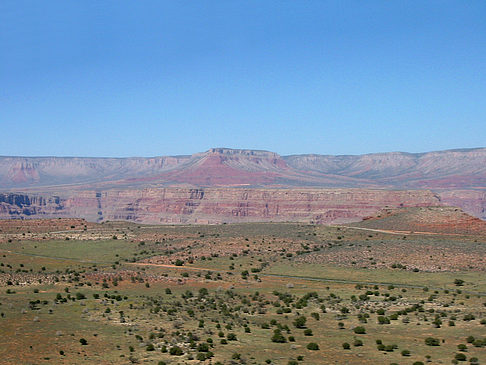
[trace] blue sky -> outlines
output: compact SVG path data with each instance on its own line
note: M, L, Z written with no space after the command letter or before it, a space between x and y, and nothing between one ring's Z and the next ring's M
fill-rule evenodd
M0 3L0 155L115 156L144 156L189 154L215 147L266 149L285 155L302 153L347 154L393 151L419 152L444 149L486 146L486 1L226 1L33 1L5 0Z

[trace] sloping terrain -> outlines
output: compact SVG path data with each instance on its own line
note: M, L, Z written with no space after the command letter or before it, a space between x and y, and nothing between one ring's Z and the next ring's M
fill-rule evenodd
M439 207L424 207L392 208L384 209L373 216L364 218L363 222L355 223L352 226L371 229L404 232L426 232L442 234L479 234L486 235L486 222L470 215L458 208L452 207L441 206Z
M302 170L306 170L313 174L325 173L357 179L369 180L384 186L439 189L440 188L486 188L486 148L453 150L415 154L398 152L372 154L353 156L298 155L285 157L286 162L292 167Z
M476 270L482 272L486 271L486 222L465 213L458 208L441 206L437 207L404 207L384 209L372 216L364 218L363 222L348 224L336 227L340 233L339 243L329 249L318 252L310 252L296 259L300 263L322 265L334 265L351 268L374 269L392 269L397 271L428 272L457 272L471 270ZM352 235L367 235L365 239L357 240L350 243L342 241Z

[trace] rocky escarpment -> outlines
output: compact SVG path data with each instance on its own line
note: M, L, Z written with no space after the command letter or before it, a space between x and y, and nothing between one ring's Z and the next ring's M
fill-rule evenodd
M64 206L60 198L55 196L44 196L20 194L12 194L8 193L4 194L0 194L0 218L16 218L35 217L37 218L51 216L63 215Z
M443 202L448 205L461 207L464 211L476 217L486 220L486 189L481 190L463 190L445 191L440 193L440 196Z
M71 157L0 157L0 188L4 189L30 187L41 187L54 185L89 184L142 176L151 176L174 168L187 161L191 156L162 156L164 157L141 158L93 158Z
M160 188L160 189L93 191L81 191L62 198L13 194L2 194L0 218L29 218L34 211L37 216L52 217L80 217L90 221L111 220L124 220L148 223L212 223L268 221L294 221L320 223L337 223L358 221L377 212L384 207L400 207L435 206L440 204L438 196L428 191L399 191L348 189L242 189L216 188L200 189L178 188Z

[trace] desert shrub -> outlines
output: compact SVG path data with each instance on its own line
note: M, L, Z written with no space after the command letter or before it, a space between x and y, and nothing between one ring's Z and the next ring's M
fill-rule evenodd
M457 346L458 350L463 351L467 351L467 346L464 344L460 344Z
M154 351L155 349L154 345L150 343L146 346L146 351Z
M275 329L274 332L273 337L272 335L271 341L277 343L285 343L286 341L285 337L284 337L279 329Z
M454 358L456 359L454 360L461 361L466 361L467 358L465 354L461 353L456 353L458 354L455 354Z
M206 343L200 343L197 347L197 351L202 352L208 352L209 350L209 345Z
M296 328L305 328L306 322L306 317L304 316L300 316L296 318L293 323Z
M172 346L169 351L170 355L176 356L180 356L184 354L183 350L178 346Z
M236 334L232 333L229 333L227 336L227 340L232 341L236 341L237 339L237 338Z
M307 336L313 336L313 333L311 329L305 329L304 331L304 335Z
M363 346L363 341L359 339L355 339L353 343L353 346L357 347L362 346Z
M429 346L440 346L440 340L436 338L429 337L424 340L425 344Z

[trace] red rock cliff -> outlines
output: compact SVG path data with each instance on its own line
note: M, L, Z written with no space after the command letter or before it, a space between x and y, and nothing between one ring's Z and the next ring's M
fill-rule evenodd
M243 189L221 188L194 189L184 188L159 188L138 190L111 190L102 192L88 191L75 192L70 196L62 198L8 194L0 194L0 218L24 218L32 215L50 217L80 217L90 221L111 220L125 220L148 223L208 223L270 221L293 221L323 223L336 223L358 221L375 213L385 207L396 207L435 206L440 205L439 197L429 191L403 191L352 189Z

